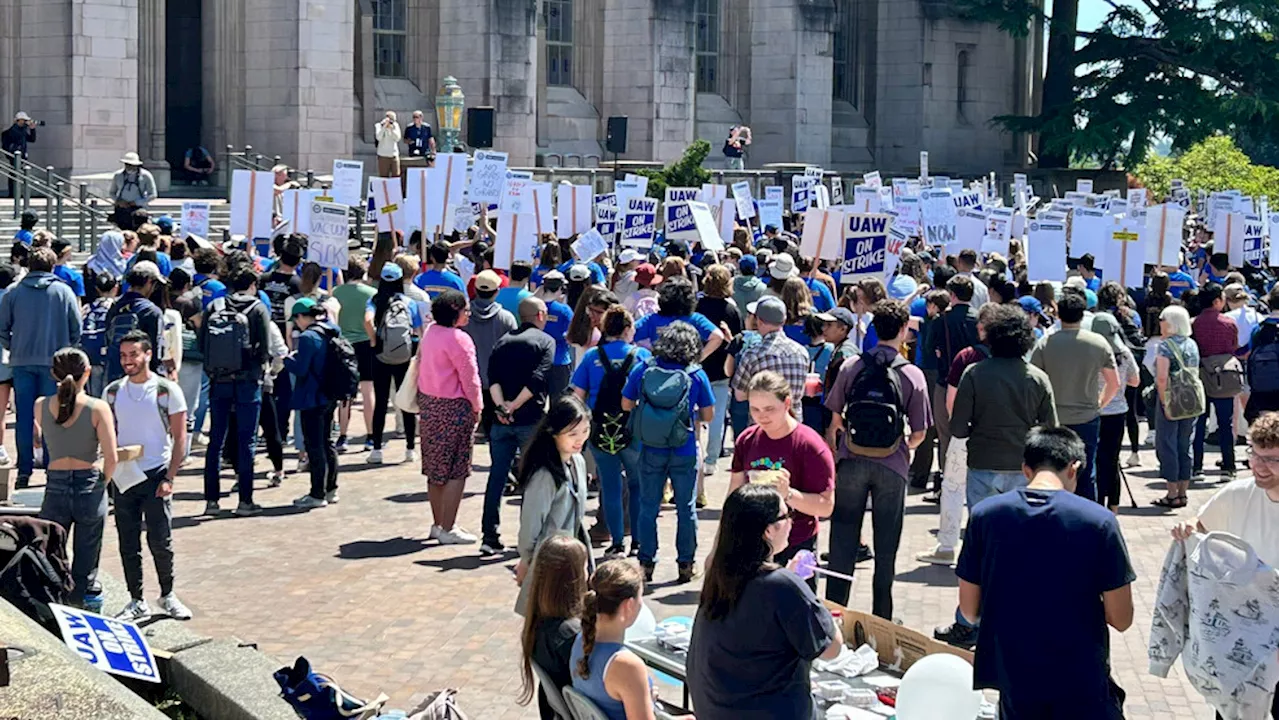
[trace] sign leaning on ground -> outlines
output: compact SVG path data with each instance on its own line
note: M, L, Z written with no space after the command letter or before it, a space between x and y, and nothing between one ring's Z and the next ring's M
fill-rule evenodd
M139 628L131 622L125 622L94 613L66 606L50 603L49 607L56 619L65 644L93 666L111 674L156 683L161 682L156 660Z

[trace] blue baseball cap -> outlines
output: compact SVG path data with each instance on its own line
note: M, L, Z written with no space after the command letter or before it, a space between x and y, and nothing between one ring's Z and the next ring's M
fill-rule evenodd
M403 279L403 272L399 265L391 261L386 261L382 267L380 273L380 279L388 281L396 281Z
M755 255L744 255L738 262L739 271L744 275L753 276L758 272L758 263Z

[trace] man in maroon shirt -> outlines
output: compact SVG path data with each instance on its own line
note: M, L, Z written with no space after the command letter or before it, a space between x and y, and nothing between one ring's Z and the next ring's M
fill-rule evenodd
M1210 281L1200 292L1199 297L1202 309L1192 322L1192 337L1199 349L1202 369L1209 367L1214 357L1234 354L1238 348L1238 330L1235 321L1222 314L1225 303L1223 286ZM1233 425L1235 405L1235 396L1225 397L1206 397L1206 409L1197 422L1193 445L1193 479L1202 479L1204 452L1208 417L1211 410L1216 414L1218 426L1217 435L1221 456L1219 466L1222 472L1222 482L1233 480L1235 475L1234 448L1235 434Z

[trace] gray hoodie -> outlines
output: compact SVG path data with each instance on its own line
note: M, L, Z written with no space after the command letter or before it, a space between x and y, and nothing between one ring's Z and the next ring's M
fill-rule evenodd
M71 288L50 272L31 272L15 287L11 287L0 301L0 345L9 351L9 363L11 367L26 366L51 366L53 354L63 347L79 345L81 331L79 303Z
M745 318L747 311L747 305L760 299L768 291L765 283L755 276L745 276L739 275L733 279L732 297Z
M471 317L464 329L472 339L475 345L478 369L482 388L489 388L488 371L489 361L494 346L501 337L517 328L517 322L513 315L492 299L477 298L471 301Z

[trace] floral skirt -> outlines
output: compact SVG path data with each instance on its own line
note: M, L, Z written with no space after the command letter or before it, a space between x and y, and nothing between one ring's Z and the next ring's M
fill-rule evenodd
M469 476L471 469L474 434L479 416L466 398L439 398L418 392L419 418L418 429L420 438L421 471L430 484L443 485L453 481L464 480Z

